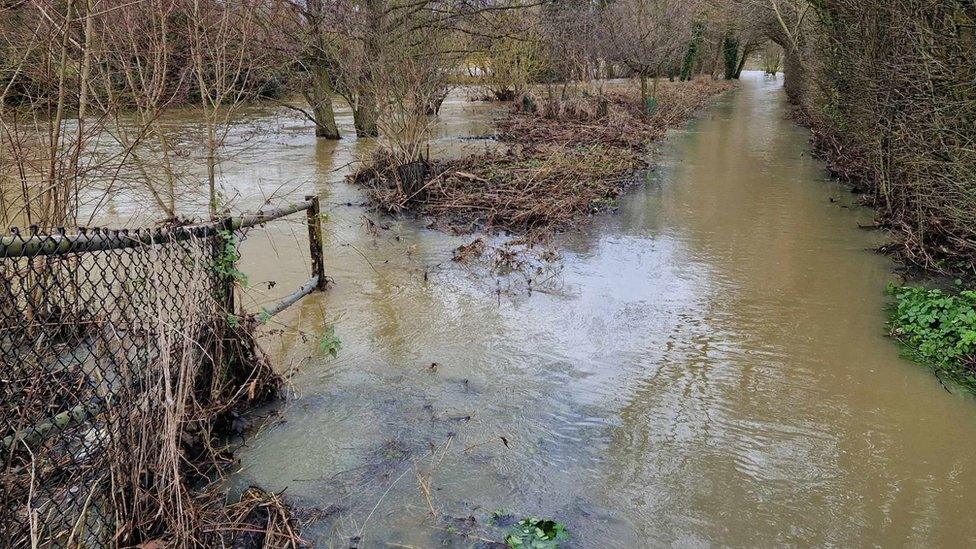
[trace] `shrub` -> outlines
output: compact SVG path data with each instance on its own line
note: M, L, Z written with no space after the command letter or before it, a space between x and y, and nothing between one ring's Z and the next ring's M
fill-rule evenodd
M896 300L891 312L889 327L892 335L904 345L906 357L932 368L941 379L947 379L962 386L971 392L976 393L976 291L966 290L953 294L937 289L889 286L889 292Z

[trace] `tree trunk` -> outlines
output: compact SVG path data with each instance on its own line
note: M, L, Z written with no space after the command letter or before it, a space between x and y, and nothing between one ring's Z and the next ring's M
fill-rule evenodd
M377 122L378 110L376 83L372 75L374 70L384 68L379 66L382 52L382 45L386 32L385 12L386 0L367 0L366 4L367 30L364 37L364 57L360 87L354 111L354 121L357 135L361 137L375 137L379 135Z
M793 105L804 106L808 97L808 89L811 84L816 86L815 75L808 75L805 58L813 53L809 48L803 32L797 32L794 37L785 24L780 20L780 25L772 29L768 36L775 43L782 47L783 55L784 89L789 103Z
M719 60L722 53L722 45L724 44L724 40L719 43L715 50L715 55L711 63L710 70L709 70L711 78L714 80L716 79L716 70L718 66Z
M795 105L803 105L807 93L807 74L799 53L795 49L791 48L786 50L784 60L784 70L785 76L784 87L787 97L789 103Z
M323 60L316 60L312 73L311 89L307 91L306 98L310 104L315 125L315 133L317 137L335 140L340 139L340 134L336 121L332 101L333 91L327 66Z
M309 26L310 42L309 62L311 63L311 84L304 94L312 110L312 117L316 127L315 132L317 137L336 140L341 138L335 119L332 101L334 91L329 73L324 22L325 10L322 0L307 0L305 16Z
M647 76L643 73L639 74L640 84L640 89L641 95L642 109L646 109L648 94Z
M735 79L740 79L742 72L747 61L749 56L754 50L753 46L748 45L743 48L742 56L736 68L734 76Z
M731 36L725 36L722 47L724 56L725 66L724 76L727 81L735 78L736 72L738 65L738 57L739 41L735 38Z
M372 92L364 91L358 97L357 104L353 111L354 121L357 136L362 137L377 137L379 134L377 122L377 105L375 97Z

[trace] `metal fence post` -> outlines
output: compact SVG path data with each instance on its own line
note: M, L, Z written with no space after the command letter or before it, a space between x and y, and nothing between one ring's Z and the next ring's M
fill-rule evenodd
M309 195L304 198L311 202L310 207L306 210L310 249L313 275L318 277L316 288L319 292L327 290L327 283L324 266L320 209L318 196Z
M240 335L223 329L239 323L247 329L256 328L255 320L277 315L310 293L326 288L321 218L317 197L285 206L202 223L131 230L79 229L75 235L59 229L46 233L34 229L0 234L0 547L60 544L73 524L75 541L86 546L114 547L142 532L130 507L116 505L102 474L116 465L134 473L124 490L151 482L152 463L144 460L139 448L162 448L160 438L153 433L169 402L155 397L173 383L173 393L191 394L196 385L224 372L230 360L237 360ZM246 236L247 229L306 210L314 276L278 303L264 308L259 315L247 315L236 289L242 279L239 244ZM216 422L223 396L213 393L202 402L200 422ZM166 368L180 369L193 377L167 377ZM250 381L227 378L226 383ZM21 510L36 510L36 517Z

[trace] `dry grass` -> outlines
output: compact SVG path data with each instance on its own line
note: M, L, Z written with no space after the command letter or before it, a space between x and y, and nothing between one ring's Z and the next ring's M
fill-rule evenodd
M280 494L269 493L253 486L244 491L239 501L221 510L223 520L207 529L220 538L221 545L229 547L279 548L294 548L309 545L298 534L299 525L292 515L289 507L283 500Z
M612 88L601 94L586 94L569 100L547 99L537 93L520 97L515 103L511 114L499 120L500 138L505 141L520 143L555 143L567 145L600 143L611 146L638 150L664 137L668 129L682 125L717 95L735 86L731 82L698 79L690 82L668 82L660 84L657 96L658 108L652 115L645 115L640 102L639 91L636 86Z
M281 381L262 356L246 326L229 322L217 292L209 240L87 255L84 261L70 257L7 260L12 313L0 320L3 361L9 365L0 395L7 404L0 410L0 425L7 434L0 448L3 463L0 544L46 546L131 546L150 543L172 547L212 547L233 536L248 500L229 509L217 485L233 459L224 440L239 431L238 419L248 408L277 396ZM280 526L280 511L268 520Z
M717 94L731 88L731 83L699 80L693 82L664 84L659 91L660 106L652 116L643 113L636 88L597 95L584 95L570 100L544 100L537 96L523 96L515 102L512 112L499 120L500 140L511 146L506 153L488 152L454 160L415 163L405 171L403 161L389 153L381 152L351 178L366 189L372 202L389 213L407 211L433 217L437 226L461 233L482 229L542 235L575 227L592 214L614 207L622 190L638 179L636 173L650 164L648 145L662 138L668 129L682 124Z

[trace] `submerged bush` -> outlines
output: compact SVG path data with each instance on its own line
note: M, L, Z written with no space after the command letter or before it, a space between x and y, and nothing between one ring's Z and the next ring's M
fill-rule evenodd
M947 379L964 387L971 392L976 393L976 291L966 290L953 294L936 289L889 286L889 293L896 298L889 325L892 335L904 345L907 357L934 369L941 379Z

